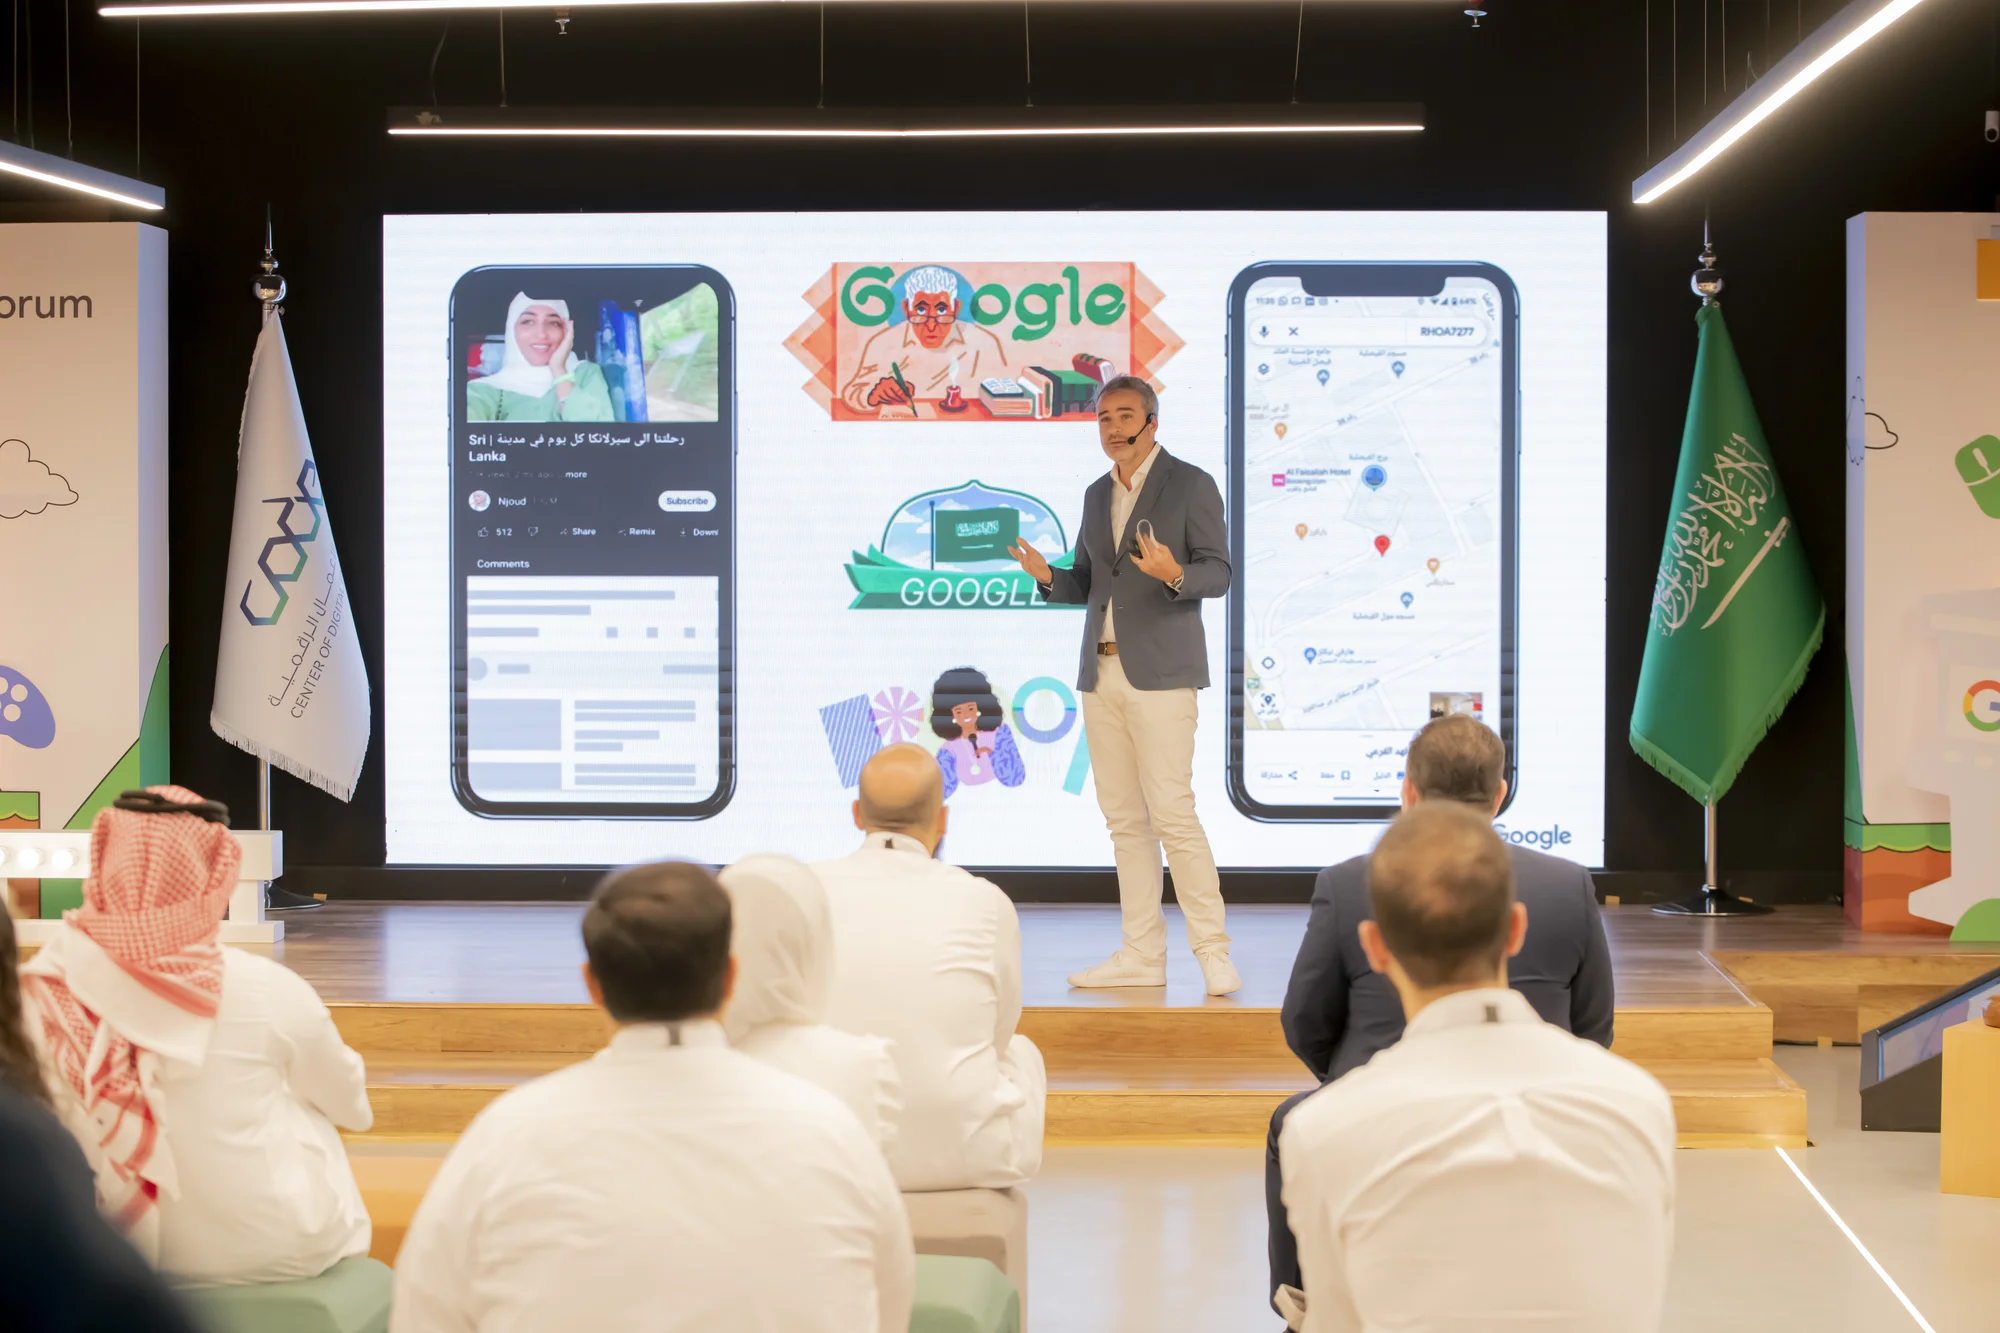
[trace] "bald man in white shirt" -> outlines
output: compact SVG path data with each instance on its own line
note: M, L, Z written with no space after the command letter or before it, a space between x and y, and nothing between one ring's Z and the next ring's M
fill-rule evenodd
M902 1086L903 1111L889 1160L899 1186L906 1192L1011 1187L1030 1179L1041 1164L1047 1079L1042 1053L1016 1029L1022 1008L1020 927L1014 905L996 885L937 858L948 820L938 762L928 751L906 742L880 750L864 767L853 817L865 836L860 850L812 867L824 887L834 926L834 977L827 1023L846 1032L888 1038Z
M713 877L700 867L664 862L618 872L598 888L583 924L590 996L619 1025L609 1047L591 1059L507 1093L480 1114L451 1152L415 1217L397 1265L392 1333L548 1333L553 1329L632 1333L906 1333L912 1304L915 1260L905 1208L877 1145L843 1103L819 1088L729 1049L717 1016L733 983L730 901Z
M1480 811L1442 800L1419 804L1400 815L1373 853L1369 879L1374 919L1358 926L1370 965L1393 982L1409 1020L1401 1041L1306 1100L1288 1117L1281 1135L1282 1194L1299 1251L1305 1291L1282 1287L1276 1305L1291 1326L1309 1333L1357 1333L1369 1329L1533 1328L1539 1333L1654 1333L1659 1323L1673 1236L1675 1123L1668 1095L1649 1073L1540 1019L1530 1002L1507 986L1506 959L1519 950L1529 923L1515 896L1507 850Z

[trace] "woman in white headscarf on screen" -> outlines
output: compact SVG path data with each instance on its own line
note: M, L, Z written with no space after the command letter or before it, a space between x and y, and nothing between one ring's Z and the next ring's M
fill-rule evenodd
M834 941L829 905L817 876L808 866L783 855L752 855L720 871L719 880L733 903L732 953L738 966L734 989L722 1020L732 1048L827 1090L843 1101L886 1152L895 1140L901 1108L901 1085L887 1039L843 1032L825 1025L834 963Z
M474 421L546 421L603 422L617 419L604 373L597 365L574 355L575 329L566 301L534 298L518 292L509 306L501 368L494 373L471 381L467 389L467 419Z

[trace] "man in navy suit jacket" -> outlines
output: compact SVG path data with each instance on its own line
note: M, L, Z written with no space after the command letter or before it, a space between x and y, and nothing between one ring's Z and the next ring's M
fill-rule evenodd
M1019 541L1009 551L1039 584L1044 601L1086 606L1078 677L1097 795L1113 839L1123 917L1123 945L1108 961L1070 976L1073 987L1164 986L1167 934L1160 907L1162 843L1208 993L1225 995L1241 987L1230 961L1219 880L1208 841L1196 814L1191 782L1198 690L1210 684L1200 602L1227 593L1232 576L1221 495L1208 473L1168 454L1157 444L1158 398L1145 379L1121 375L1104 384L1097 397L1100 443L1113 468L1087 488L1072 569L1053 568L1036 548Z
M1368 883L1369 857L1364 854L1323 870L1317 878L1306 934L1295 963L1281 1015L1287 1044L1322 1084L1343 1076L1400 1039L1405 1024L1401 1000L1387 978L1371 970L1360 946L1356 926L1372 916ZM1610 954L1591 877L1579 864L1509 843L1517 900L1527 909L1528 925L1522 949L1507 962L1508 984L1527 998L1543 1020L1607 1047L1612 1043L1615 998ZM1408 749L1402 798L1405 808L1427 800L1452 800L1496 814L1506 798L1504 745L1490 728L1470 716L1452 715L1434 720L1419 732ZM1278 1139L1284 1119L1311 1091L1289 1098L1273 1115L1267 1147L1267 1200L1272 1288L1300 1285L1298 1257L1280 1194Z

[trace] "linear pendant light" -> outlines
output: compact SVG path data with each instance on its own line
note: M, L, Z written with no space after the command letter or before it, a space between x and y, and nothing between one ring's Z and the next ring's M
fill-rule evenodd
M420 12L443 10L553 9L552 0L191 0L183 2L99 5L98 14L107 17L208 17L364 13ZM561 7L573 9L619 6L669 6L746 4L752 0L569 0ZM983 4L991 0L905 0L929 6ZM1107 0L1038 0L1042 5L1071 4L1101 7ZM1458 0L1400 0L1408 6L1438 7ZM759 0L759 2L816 3L820 0Z
M57 186L91 196L150 211L162 210L165 205L165 189L135 179L83 165L69 159L0 140L0 172Z
M452 139L968 139L1157 136L1405 134L1424 130L1424 108L1417 104L1302 105L1276 104L1181 107L1041 107L881 109L741 108L637 109L625 108L400 108L389 111L388 134L400 137Z
M1913 9L1922 0L1854 0L1800 42L1682 146L1633 182L1634 203L1649 204L1698 173L1744 136L1850 54Z

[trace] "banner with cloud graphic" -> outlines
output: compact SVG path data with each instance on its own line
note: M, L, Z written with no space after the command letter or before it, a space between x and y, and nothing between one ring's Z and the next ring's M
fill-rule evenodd
M45 223L0 225L0 266L16 278L0 307L9 352L0 366L0 773L0 829L83 829L121 790L169 780L168 719L167 253L166 232L139 224ZM80 901L80 881L23 879L12 885L14 910L52 917Z
M35 458L29 444L19 439L0 440L0 519L13 519L42 514L47 508L73 505L79 497L66 478L56 473L47 463Z

